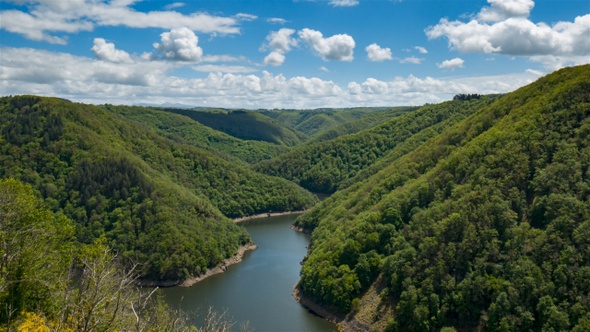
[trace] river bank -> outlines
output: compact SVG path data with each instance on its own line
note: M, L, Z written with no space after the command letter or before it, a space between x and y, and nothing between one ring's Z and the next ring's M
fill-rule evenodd
M346 316L335 314L318 304L301 293L299 288L299 284L297 284L294 289L292 295L298 303L316 315L336 325L337 325L339 331L348 332L363 332L370 331L369 327L359 323L355 320L353 316L348 315Z
M237 254L231 257L226 259L215 267L208 269L203 273L197 276L188 279L182 280L154 281L149 281L139 280L138 284L143 287L173 287L177 286L184 287L189 287L211 276L225 272L230 265L236 264L242 261L243 257L246 252L255 250L259 247L254 243L252 242L239 247Z

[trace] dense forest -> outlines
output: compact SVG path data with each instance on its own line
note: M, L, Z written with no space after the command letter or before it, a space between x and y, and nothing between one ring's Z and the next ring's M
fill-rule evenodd
M56 98L26 96L0 97L0 328L11 330L147 330L190 331L185 314L166 307L155 293L136 287L137 281L180 281L200 274L236 253L239 247L252 242L247 231L229 219L271 212L310 210L297 219L295 227L312 234L312 241L302 267L297 293L339 316L344 328L381 331L590 331L590 65L562 69L507 95L460 94L443 103L419 107L289 110L178 109L114 105L87 105ZM210 320L224 329L230 325L213 312ZM311 192L332 194L321 202Z
M270 177L254 172L247 167L206 150L159 135L155 129L98 107L73 103L56 99L30 96L0 98L0 178L13 178L32 185L40 197L44 198L51 210L63 214L75 222L77 240L83 243L90 243L104 235L110 247L134 262L143 264L143 277L158 280L180 280L199 274L235 253L239 247L251 241L247 233L228 219L273 211L303 210L314 204L315 199L312 195L286 180Z
M283 125L279 122L258 112L245 110L198 110L176 109L166 109L167 111L187 116L201 123L206 126L244 140L254 140L268 142L279 145L294 146L300 143L305 138L302 134L291 128Z
M299 225L313 229L311 247L302 267L299 289L304 295L335 312L348 315L346 320L367 329L395 331L477 330L494 331L588 331L590 327L590 141L590 65L560 70L489 104L407 153L398 155L374 174L336 193L299 219ZM454 102L480 102L483 98L458 98Z
M115 252L106 245L106 240L103 236L92 243L80 245L76 240L74 222L60 214L50 211L36 195L32 187L13 179L0 179L0 208L2 256L0 263L0 329L7 331L162 331L228 331L234 324L227 316L211 310L207 314L204 326L199 328L189 325L186 313L170 308L155 294L155 290L138 288L135 284L139 272L132 267L123 267Z
M174 141L181 142L208 150L213 153L226 158L228 155L249 163L254 163L277 156L288 151L287 146L259 140L243 140L213 129L202 124L189 117L176 114L168 109L156 109L147 107L103 105L106 110L119 114L128 119L134 120L139 124L155 128L160 134L169 138ZM228 159L234 162L234 159Z
M439 133L443 129L455 123L484 106L492 102L493 98L482 98L474 101L451 101L436 105L424 107L412 112L402 113L374 127L348 135L343 135L327 141L311 142L272 159L260 162L256 167L258 171L271 175L279 176L290 180L313 192L326 193L332 193L341 188L342 183L354 177L360 172L388 154L396 148L405 149L406 152L413 150L421 143Z

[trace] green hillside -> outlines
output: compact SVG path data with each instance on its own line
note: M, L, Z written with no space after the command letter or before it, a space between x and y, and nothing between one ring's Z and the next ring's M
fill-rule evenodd
M158 129L159 133L173 140L186 143L198 147L206 149L214 153L222 156L226 154L237 158L249 163L254 163L263 160L271 158L287 151L287 147L267 142L254 140L243 140L212 129L196 121L189 117L158 109L145 107L104 105L103 107L109 111L122 115L126 118L135 120L139 123Z
M144 126L98 107L54 99L30 96L0 98L0 178L14 178L32 186L54 212L63 213L75 222L77 240L86 244L104 236L111 247L133 261L143 265L145 278L156 280L172 280L183 279L200 273L236 253L238 247L250 241L249 235L227 218L251 215L262 212L300 210L311 206L315 201L313 196L290 182L256 173L248 168L191 145L176 142L158 134L157 130Z
M303 138L301 134L275 120L255 111L239 110L218 110L202 111L182 109L163 109L166 111L187 116L213 129L244 140L252 140L268 142L279 145L294 146L300 143Z
M318 142L330 140L344 135L351 134L374 127L393 118L418 109L418 107L394 107L381 110L380 108L379 108L373 112L366 114L360 118L347 121L331 127L322 127L321 130L308 142Z
M347 319L352 325L370 329L394 331L436 331L450 326L459 331L586 331L590 329L590 140L590 65L563 69L501 98L412 150L394 159L375 174L340 191L300 218L300 225L317 226L313 232L312 244L302 268L299 289L303 295L336 312L350 313Z
M381 107L367 108L361 107L359 108L346 108L342 109L332 108L327 108L307 110L259 110L258 112L272 118L289 127L305 135L305 140L313 139L317 135L346 123L353 122L362 118L365 118L388 109Z
M307 144L303 145L275 158L261 162L255 167L258 171L271 175L279 176L290 180L313 192L332 193L339 189L343 182L354 177L361 171L385 156L397 147L404 148L407 153L417 147L420 143L437 134L446 128L493 101L493 98L484 98L467 101L451 101L435 105L423 107L416 111L406 113L384 122L372 128L354 134L341 136L332 140Z

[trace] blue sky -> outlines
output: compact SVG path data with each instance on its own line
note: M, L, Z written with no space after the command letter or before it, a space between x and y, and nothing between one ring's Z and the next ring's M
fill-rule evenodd
M0 0L0 95L29 94L56 96L89 103L138 104L142 103L245 108L296 108L417 105L448 100L458 93L502 93L511 91L561 67L590 63L590 1L584 0L316 0L247 1L87 0Z

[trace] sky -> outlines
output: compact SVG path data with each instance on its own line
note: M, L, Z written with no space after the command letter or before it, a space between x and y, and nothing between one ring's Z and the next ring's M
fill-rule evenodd
M326 107L398 106L441 102L461 93L489 94L510 92L562 67L590 63L590 0L267 0L0 0L0 95L32 94L59 97L86 103L174 105L257 109L262 108L308 109Z

